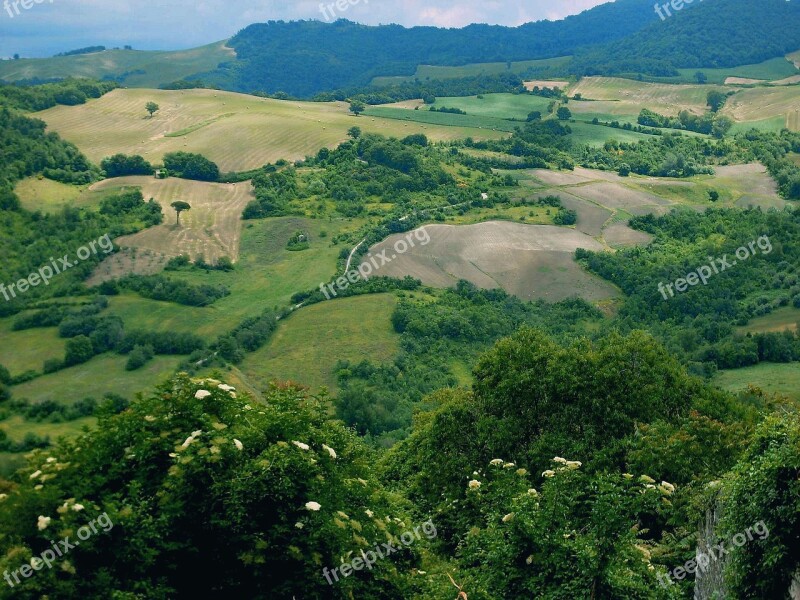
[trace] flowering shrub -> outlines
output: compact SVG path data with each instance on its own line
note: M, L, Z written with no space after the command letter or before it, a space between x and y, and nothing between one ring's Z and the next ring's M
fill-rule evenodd
M107 533L94 535L49 570L40 570L12 590L15 598L139 597L170 598L197 593L237 597L314 598L377 597L385 593L403 597L398 587L417 560L416 549L406 549L329 587L322 576L322 568L340 565L348 556L400 535L411 520L372 477L364 447L350 431L327 419L324 403L291 386L271 391L264 405L216 380L195 380L183 374L117 416L104 417L96 430L49 452L35 451L17 489L0 499L0 571L17 569L50 545L50 540L71 536L90 519L106 511L115 526ZM58 510L68 502L72 510Z

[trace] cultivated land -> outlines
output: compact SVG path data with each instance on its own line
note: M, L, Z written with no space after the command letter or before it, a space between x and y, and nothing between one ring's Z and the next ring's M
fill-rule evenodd
M390 320L397 302L395 295L381 294L330 300L298 310L280 324L275 334L265 347L247 356L240 368L250 384L260 390L266 389L271 381L293 380L316 389L325 386L332 391L336 390L335 366L338 359L359 362L366 359L378 364L390 362L399 351L399 335L394 332Z
M200 255L214 265L220 257L226 256L234 261L238 260L242 225L241 214L248 202L253 199L251 182L232 184L208 183L174 178L162 179L146 176L134 176L106 180L96 184L90 189L97 191L127 187L139 187L145 199L153 198L161 205L165 218L164 223L135 234L119 238L114 241L122 247L133 247L150 251L155 254L170 257L186 254L193 259ZM94 283L121 275L119 270L112 267L114 261L109 259L94 272ZM181 199L191 204L191 210L181 213L180 226L176 225L176 214L170 203Z
M494 221L471 225L458 226L444 225L425 225L431 242L423 246L418 244L401 255L396 254L393 245L409 234L397 234L369 249L374 256L385 251L392 261L379 269L373 274L396 277L413 276L434 287L450 287L460 279L465 279L480 287L488 289L499 287L524 299L543 299L555 301L575 295L594 301L614 297L618 292L612 285L582 271L572 257L576 248L601 250L604 246L588 235L568 228L544 225L526 225L501 221Z
M425 133L432 141L449 140L470 136L480 139L494 137L492 133L468 126L461 128L401 124L391 119L356 117L350 114L348 103L319 103L275 100L240 94L210 90L183 90L179 91L119 89L86 104L72 107L58 106L35 114L54 131L75 144L95 163L116 153L139 154L152 162L159 162L165 153L177 151L197 152L216 162L224 172L249 170L280 159L296 160L315 153L323 146L334 147L346 139L348 129L356 125L366 132L401 137L414 133ZM152 118L148 117L144 107L151 100L162 108Z
M570 95L580 94L584 100L594 100L590 102L582 101L569 103L570 110L577 115L585 113L595 113L622 116L628 115L636 117L643 107L663 115L676 116L682 109L698 115L706 112L706 94L714 88L724 92L728 88L703 85L697 85L650 83L610 77L587 77L580 80L570 91Z
M426 109L421 101L406 101L394 104L370 107L366 110L365 115L414 122L440 125L458 128L471 127L480 129L484 137L501 137L504 132L510 133L524 124L519 120L525 120L531 110L540 110L546 117L546 108L550 101L541 97L500 94L495 95L503 97L499 100L492 100L494 94L484 95L484 101L476 97L468 98L450 98L437 100L438 105L465 110L467 115L433 112ZM613 139L622 142L635 142L651 136L635 132L579 122L570 122L569 126L573 129L572 138L574 142L597 146ZM476 114L462 107L476 108L485 114ZM510 118L518 119L511 122Z
M170 273L170 277L185 279L196 284L226 285L232 294L207 307L188 307L166 302L159 302L132 295L115 296L110 299L110 313L119 315L129 329L149 329L192 332L205 337L210 341L238 325L244 318L260 314L264 309L287 306L293 293L320 287L320 283L329 281L334 275L341 246L332 244L331 239L339 234L355 231L364 224L364 220L350 219L326 220L295 217L281 217L244 223L239 261L234 272L183 271ZM287 241L298 231L305 231L310 241L310 248L300 252L292 252L286 249ZM324 231L330 235L324 238L319 235Z
M236 55L234 50L225 46L225 40L197 48L180 51L167 51L110 50L73 56L0 61L0 79L11 81L38 78L42 79L61 78L71 76L101 79L105 77L118 78L127 87L156 88L160 85L216 69L219 63L232 60Z
M800 110L800 86L781 86L779 87L757 87L738 91L735 95L729 98L721 113L737 121L758 121L775 117L786 117Z

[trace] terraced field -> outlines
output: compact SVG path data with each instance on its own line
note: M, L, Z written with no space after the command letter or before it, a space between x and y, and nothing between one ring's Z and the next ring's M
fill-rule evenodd
M255 168L280 159L296 160L315 153L323 146L334 147L346 139L348 128L357 125L364 131L399 137L422 132L435 141L471 137L478 139L500 136L469 125L462 128L399 122L393 119L356 117L350 114L347 103L319 103L275 100L240 94L210 90L165 91L161 90L118 89L96 100L75 107L59 106L35 114L47 123L49 128L75 144L95 163L116 153L139 154L157 164L166 152L183 151L200 153L217 163L223 171L241 171ZM144 107L151 100L162 108L152 118L148 117Z

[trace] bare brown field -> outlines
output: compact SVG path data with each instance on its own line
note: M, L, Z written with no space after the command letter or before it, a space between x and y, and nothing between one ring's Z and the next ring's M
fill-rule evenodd
M631 229L627 224L621 221L616 221L605 228L603 234L605 242L613 248L649 244L654 237L648 233Z
M744 78L740 77L727 77L724 82L725 85L746 85L764 83L766 82L764 80Z
M213 263L224 255L234 261L238 260L242 225L241 214L245 206L253 198L251 182L231 184L207 183L174 178L160 180L144 175L105 180L91 187L92 191L122 186L139 187L145 199L154 198L162 207L165 219L161 225L115 240L119 246L148 250L157 255L172 257L185 253L193 259L202 254L207 261ZM180 227L176 226L176 215L170 204L178 199L188 202L192 208L181 214ZM115 272L115 264L105 265L105 260L94 275L98 275L104 271Z
M396 257L373 274L399 277L411 275L434 287L450 287L460 279L465 279L482 288L501 288L523 299L543 299L554 301L577 295L592 302L617 296L618 290L606 282L583 271L572 257L576 248L603 250L603 245L584 233L568 228L544 225L527 225L502 221L490 221L484 223L463 226L429 225L425 227L431 242L424 246L418 245L401 255L395 255L393 244L407 234L391 236L371 249L374 254L387 250L387 255Z
M770 82L774 85L792 85L800 83L800 75L794 75L789 77L782 79Z
M134 247L124 247L120 251L108 257L99 264L85 283L90 287L98 285L106 281L117 279L129 274L146 275L156 274L162 271L169 257L165 255L146 248L141 249Z

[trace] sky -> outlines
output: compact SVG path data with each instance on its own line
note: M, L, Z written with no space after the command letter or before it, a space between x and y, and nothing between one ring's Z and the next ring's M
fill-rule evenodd
M9 57L17 52L23 57L50 56L58 52L94 45L117 47L128 45L144 50L170 50L194 47L229 38L248 24L273 20L315 19L323 21L343 18L367 24L433 25L443 27L462 27L471 23L487 23L513 26L542 19L556 20L585 10L609 0L347 0L346 10L321 10L319 0L0 0L0 57ZM327 5L333 0L324 0Z

